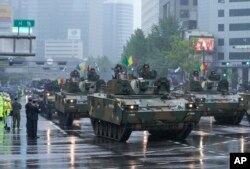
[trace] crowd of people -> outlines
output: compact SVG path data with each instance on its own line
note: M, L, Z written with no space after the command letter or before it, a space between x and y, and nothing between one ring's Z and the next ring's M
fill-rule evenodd
M20 125L20 121L25 119L21 119L21 115L20 115L22 107L22 106L19 102L17 97L11 100L11 98L9 94L5 92L0 92L0 123L2 123L4 127L4 129L8 131L13 130L21 130ZM36 101L31 99L33 98L29 98L28 101L25 106L26 120L26 125L27 137L33 139L34 139L38 138L37 133L37 125L38 121L39 107Z

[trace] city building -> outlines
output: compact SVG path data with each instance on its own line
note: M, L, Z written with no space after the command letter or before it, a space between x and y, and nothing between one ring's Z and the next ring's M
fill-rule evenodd
M146 35L151 32L151 29L154 24L158 25L159 23L159 19L161 19L165 17L172 16L176 17L180 22L180 24L183 28L185 30L196 29L197 27L197 0L153 0L155 1L149 0L143 0L142 3L142 29Z
M128 41L130 37L133 32L133 5L125 1L109 0L108 0L103 3L103 54L109 58L113 63L117 63L121 61L121 55L123 50L123 46L126 45L127 39Z
M6 33L7 32L11 32L12 22L12 10L11 3L8 1L0 0L0 32Z
M83 52L82 45L82 41L80 40L66 39L68 40L46 40L45 43L45 59L52 58L58 59L58 58L62 57L66 59L67 60L74 58L82 59Z
M250 63L250 22L249 18L250 14L250 0L211 0L207 1L200 0L198 3L198 29L211 32L216 38L216 52L217 66L222 72L226 72L232 80L233 88L237 84L247 84L250 80L250 75L249 71Z

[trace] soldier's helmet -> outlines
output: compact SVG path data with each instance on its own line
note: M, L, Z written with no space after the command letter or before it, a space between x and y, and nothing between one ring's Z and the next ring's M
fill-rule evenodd
M199 73L196 69L195 72L194 70L192 75L195 77L199 77Z
M220 75L216 73L217 72L213 70L211 71L210 72L208 76L208 79L212 81L219 81L221 77L220 76Z
M71 72L70 75L71 78L80 78L80 74L79 73L77 70L75 70Z
M148 71L149 67L150 69L149 64L144 64L143 67L143 69L147 69Z

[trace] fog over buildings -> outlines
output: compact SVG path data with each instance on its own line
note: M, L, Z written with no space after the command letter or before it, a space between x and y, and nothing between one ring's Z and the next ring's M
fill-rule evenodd
M1 32L12 32L13 20L18 19L28 19L35 20L35 26L31 32L37 36L34 46L36 53L36 58L62 57L71 58L78 58L85 59L89 57L95 57L107 55L113 61L118 61L121 55L123 46L132 34L134 29L141 27L140 17L141 7L140 0L136 1L130 0L76 0L72 1L64 0L0 0L0 4L4 9L10 7L10 13L6 21L0 20L1 24L0 29ZM111 26L119 32L114 36L111 37L112 41L107 39L107 35L111 35ZM110 17L102 10L110 8L107 12L117 18ZM135 12L136 14L135 18L132 17ZM113 46L113 48L107 48L107 46ZM106 7L108 3L111 7ZM118 47L111 44L113 44L120 46ZM134 4L136 8L132 8ZM110 24L106 24L107 20ZM78 45L75 47L74 43ZM64 49L65 45L68 47Z

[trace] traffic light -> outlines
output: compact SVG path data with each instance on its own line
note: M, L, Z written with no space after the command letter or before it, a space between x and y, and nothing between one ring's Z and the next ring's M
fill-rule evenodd
M222 65L227 66L231 65L230 64L230 62L222 62Z
M249 61L246 61L242 62L242 66L243 65L249 66L250 64L250 62Z
M223 77L227 77L227 73L225 71L223 74Z
M9 66L12 66L14 63L14 61L12 57L9 57L8 59L9 63Z

